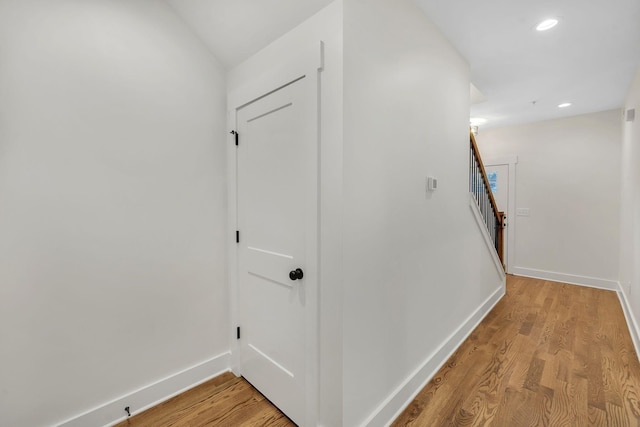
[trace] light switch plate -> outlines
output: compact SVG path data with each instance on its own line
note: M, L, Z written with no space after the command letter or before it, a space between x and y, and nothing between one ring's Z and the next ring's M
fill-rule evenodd
M436 191L438 187L438 179L434 177L427 177L427 191L430 192Z
M528 208L517 208L516 213L517 216L529 217L530 215L530 209Z
M626 122L633 122L635 119L635 109L630 109L626 110Z

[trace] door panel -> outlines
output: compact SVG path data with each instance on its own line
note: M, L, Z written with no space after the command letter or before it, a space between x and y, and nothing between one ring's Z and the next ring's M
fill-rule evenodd
M290 279L289 272L299 268L305 270L307 259L307 245L311 234L318 232L308 227L318 208L311 200L317 199L317 178L314 174L317 157L317 89L311 80L303 77L260 98L238 110L236 117L240 143L238 149L238 222L241 235L238 251L238 307L241 326L240 355L241 374L297 424L303 424L305 412L306 339L305 335L307 302L306 294L309 275L295 281Z

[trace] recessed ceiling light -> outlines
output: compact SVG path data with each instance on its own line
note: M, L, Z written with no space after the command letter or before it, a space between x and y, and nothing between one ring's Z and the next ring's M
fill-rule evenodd
M558 105L558 108L566 108L571 106L573 104L571 103L563 103Z
M470 125L473 126L478 126L487 123L487 119L481 118L470 118Z
M558 20L554 18L550 18L545 20L541 22L536 26L536 30L539 31L546 31L554 27L558 24Z

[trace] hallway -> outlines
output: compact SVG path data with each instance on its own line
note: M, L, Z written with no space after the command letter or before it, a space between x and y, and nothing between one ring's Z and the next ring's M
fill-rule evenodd
M636 426L640 417L640 367L617 295L613 292L508 275L506 295L395 422L394 426L614 426Z
M395 422L393 426L555 426L636 426L640 417L640 367L617 296L614 292L508 275L506 295ZM214 425L275 426L292 425L285 417L245 381L230 374L225 374L119 425L123 426L210 426Z

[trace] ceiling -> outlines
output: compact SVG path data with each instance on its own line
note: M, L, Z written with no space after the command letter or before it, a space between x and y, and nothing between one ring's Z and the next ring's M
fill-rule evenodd
M166 0L173 8L197 33L226 68L231 68L257 52L332 2L334 0Z
M472 106L470 115L488 119L486 127L507 125L575 115L621 107L640 63L640 0L537 0L533 1L513 0L416 0L471 65L472 82L487 100ZM547 17L557 17L560 22L556 27L546 32L537 32L534 26ZM572 107L558 110L558 104L571 101Z
M512 0L414 0L426 13L470 64L473 84L481 94L475 93L474 99L482 101L471 106L471 115L488 119L487 128L582 114L621 107L634 75L640 64L640 0L538 0L534 1ZM166 0L199 35L227 68L232 68L333 1L327 0ZM536 32L535 25L547 17L557 17L561 22L548 32ZM572 107L559 109L558 104L571 101Z

